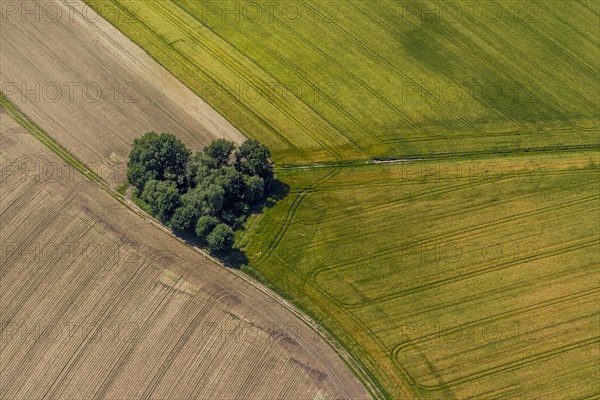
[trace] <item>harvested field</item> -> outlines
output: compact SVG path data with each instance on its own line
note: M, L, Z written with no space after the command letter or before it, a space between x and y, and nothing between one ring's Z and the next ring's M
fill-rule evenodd
M599 395L598 374L600 306L600 156L596 150L520 156L426 161L384 165L279 170L279 178L292 187L292 194L281 204L253 221L239 243L245 246L252 266L336 334L352 353L362 361L386 389L390 398L447 399L588 399Z
M0 114L0 349L0 399L167 398L228 399L365 399L369 397L351 370L323 339L291 311L238 275L221 267L122 205L59 158L4 112Z
M133 139L150 130L175 133L192 149L197 150L215 138L224 137L240 143L244 138L238 130L115 28L92 12L82 2L70 1L38 1L4 2L2 20L0 27L0 85L2 92L64 147L114 186L125 181L125 163Z

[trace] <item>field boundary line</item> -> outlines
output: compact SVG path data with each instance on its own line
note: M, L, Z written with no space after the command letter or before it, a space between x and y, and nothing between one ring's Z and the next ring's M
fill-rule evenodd
M577 145L555 146L520 148L514 148L502 150L490 150L475 152L462 152L431 154L414 154L396 158L387 158L383 159L373 158L369 160L349 160L341 162L315 162L303 164L280 164L276 166L276 170L286 171L289 170L304 170L328 168L347 168L365 166L398 164L420 162L426 162L440 160L456 160L483 159L503 157L521 157L537 153L552 154L559 154L565 152L574 153L586 151L596 151L600 149L600 142ZM596 131L596 128L588 128L586 129L569 129L569 131Z
M222 89L229 95L228 97L241 111L250 115L275 138L287 144L291 150L292 148L301 155L306 156L305 151L293 145L286 137L282 135L269 123L246 104L236 98L235 93L233 93L226 87L222 85L205 71L197 66L191 61L185 57L182 53L165 40L162 36L157 33L143 21L139 19L127 9L122 7L118 0L108 0L118 9L130 18L134 19L156 38L156 39L165 44L166 48L170 49L170 54L183 64L190 73L194 73L202 75ZM144 50L150 57L185 86L195 94L200 97L216 110L219 114L223 115L222 110L215 105L216 102L210 102L203 97L198 95L196 91L176 75L172 74L169 69L157 58L149 52ZM233 126L246 136L241 128L233 122L228 120ZM112 25L125 36L129 38L119 26ZM89 5L88 1L84 0L89 7L96 10L93 6ZM136 45L141 47L136 41L130 40ZM99 11L96 12L101 15Z

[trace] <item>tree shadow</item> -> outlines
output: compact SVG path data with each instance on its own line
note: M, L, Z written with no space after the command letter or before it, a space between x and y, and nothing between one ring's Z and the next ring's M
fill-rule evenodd
M261 214L265 208L270 208L274 206L288 195L290 191L290 186L277 179L272 184L266 198L262 201L254 205L250 210L250 214ZM209 252L209 254L217 259L224 264L227 268L239 269L244 265L248 264L249 260L246 254L240 248L233 248L228 254L213 254ZM204 251L208 252L204 243L192 232L170 229L176 236L187 244L198 248ZM240 225L235 230L245 230L244 226Z
M274 207L277 203L285 198L289 194L290 190L290 186L287 184L277 179L272 183L267 196L263 200L256 204L251 207L248 217L254 214L258 214L262 213L265 208L270 208ZM236 229L241 231L246 230L242 223L239 227L236 227Z
M275 179L271 186L267 200L271 199L275 203L285 198L289 194L290 190L290 186L287 184L277 179Z
M243 251L237 248L233 248L232 251L221 258L219 258L223 263L227 267L235 269L240 269L242 265L247 264L249 260L246 255Z
M194 234L189 232L177 230L172 230L173 233L187 244L191 246L196 247L208 253L213 257L217 259L227 267L240 270L241 266L248 263L248 259L245 253L241 250L237 248L233 248L228 254L216 254L210 253L203 242Z
M204 246L195 234L190 232L178 230L170 228L173 233L180 239L182 240L187 244L191 246L197 247L201 249L206 251L205 247Z

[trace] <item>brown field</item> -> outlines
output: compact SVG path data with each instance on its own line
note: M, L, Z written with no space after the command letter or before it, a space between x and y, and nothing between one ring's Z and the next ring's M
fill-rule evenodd
M141 398L266 399L284 398L303 399L363 399L369 397L351 370L322 337L281 303L234 272L223 268L125 207L65 163L5 113L1 113L0 145L0 250L0 311L0 399L60 398L65 399L98 398L127 399Z
M192 149L197 150L214 138L223 137L239 142L245 138L238 130L132 42L107 22L92 12L82 3L75 1L63 2L59 1L45 2L9 2L17 10L8 12L5 4L0 27L0 87L7 97L68 150L112 184L122 183L125 178L124 165L133 139L150 130L174 132Z

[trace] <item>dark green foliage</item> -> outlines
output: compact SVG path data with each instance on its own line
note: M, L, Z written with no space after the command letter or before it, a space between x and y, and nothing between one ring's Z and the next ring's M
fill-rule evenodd
M189 233L193 232L194 227L200 215L199 210L193 207L193 205L188 204L184 204L183 206L178 208L175 212L171 221L171 226L174 230Z
M228 164L233 151L235 147L234 143L225 139L217 139L204 148L203 152L202 157L206 164L213 168L218 168Z
M142 137L134 140L133 148L130 153L128 163L128 181L137 189L138 193L142 192L147 181L154 179L159 181L168 180L181 184L180 179L184 177L185 170L190 154L190 152L181 141L172 134L148 132Z
M223 188L218 185L209 183L205 186L197 186L196 188L190 189L187 193L183 195L183 201L184 205L190 205L199 211L199 215L210 215L215 216L219 214L223 207L225 192Z
M145 209L165 224L170 225L175 231L195 236L199 244L207 247L213 254L224 255L232 250L234 239L233 229L243 223L254 206L264 201L274 179L274 172L269 149L252 140L245 141L236 151L234 143L223 139L215 140L201 151L193 154L173 135L150 132L135 140L128 164L128 177Z
M146 182L146 183L142 192L139 198L149 206L153 215L157 216L160 221L165 224L169 224L176 210L182 205L181 196L175 182L171 181L159 181L152 179Z
M236 153L236 168L247 175L254 176L259 176L264 179L267 189L274 179L274 172L273 165L269 159L271 154L268 148L262 145L257 141L253 140L246 140L240 147Z
M203 245L207 245L207 238L209 234L213 231L216 226L220 224L220 220L213 216L206 215L199 218L196 227L195 232L199 240Z
M265 188L265 183L264 179L259 176L244 176L244 187L245 189L242 197L245 202L252 204L256 203L260 201L264 198Z
M207 246L210 252L217 255L222 255L232 250L234 242L234 233L232 229L227 225L223 223L217 225L207 237Z

